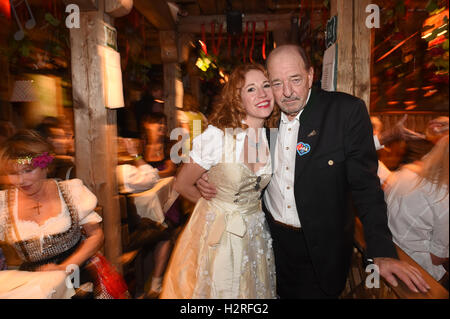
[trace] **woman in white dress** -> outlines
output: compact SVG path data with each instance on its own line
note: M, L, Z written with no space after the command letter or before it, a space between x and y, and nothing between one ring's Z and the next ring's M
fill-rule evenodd
M267 140L264 129L274 108L274 102L270 84L263 67L255 64L246 64L235 68L222 92L221 100L211 116L209 125L205 132L194 139L189 163L184 164L177 177L175 188L182 196L197 204L187 225L178 240L164 278L161 298L170 299L195 298L231 299L240 298L276 298L276 288L274 258L272 248L272 241L261 205L261 192L269 182L272 172ZM217 186L217 196L209 201L202 198L194 183L207 171L209 179Z
M51 146L36 132L29 130L19 132L4 142L0 148L0 166L9 181L11 187L6 190L0 191L0 244L4 244L11 252L15 251L20 261L20 270L33 271L65 271L69 265L75 265L81 267L100 249L103 243L103 233L100 224L102 218L94 212L97 202L96 196L78 179L69 180L61 182L47 178L48 168L53 159Z

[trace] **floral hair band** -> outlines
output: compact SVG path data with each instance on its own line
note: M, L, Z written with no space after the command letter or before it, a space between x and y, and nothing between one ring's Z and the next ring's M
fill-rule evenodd
M35 168L39 167L42 168L46 168L53 161L54 157L48 154L48 152L47 152L42 153L42 154L34 156L28 156L20 158L17 159L16 162L21 165L31 165Z

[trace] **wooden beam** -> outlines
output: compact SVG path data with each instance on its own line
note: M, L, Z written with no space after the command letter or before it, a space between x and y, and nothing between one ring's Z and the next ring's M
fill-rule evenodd
M161 56L162 61L165 63L177 62L178 60L177 40L177 36L175 31L160 31L159 34L160 38Z
M337 91L345 92L363 99L367 108L370 109L370 94L371 38L371 29L366 27L365 22L367 15L365 11L366 6L370 4L370 0L331 0L331 16L337 15L338 19L337 26Z
M105 256L121 271L121 266L117 261L122 252L121 237L121 221L119 201L116 195L118 192L115 173L117 164L117 147L116 143L117 137L116 111L105 108L103 96L103 82L102 63L99 53L99 47L104 36L104 21L108 18L104 11L104 0L99 0L99 11L82 12L80 16L80 28L70 28L73 100L75 137L75 158L77 177L83 180L84 184L97 196L98 204L103 210L103 226L105 238L104 246Z
M64 3L67 5L71 4L75 4L79 6L80 11L96 11L98 8L98 0L64 0Z
M287 9L296 10L300 9L305 10L316 10L325 9L324 1L310 0L308 1L286 1L289 2L291 3L279 3L282 2L287 2L285 1L273 0L266 0L267 6L268 9L275 10L280 10Z
M109 15L115 18L121 17L126 15L129 14L133 7L133 0L109 0L105 2L105 12Z
M331 12L332 16L336 14L338 18L337 23L337 45L338 49L337 56L337 91L343 92L354 95L354 80L353 49L353 45L354 41L353 36L353 0L331 0Z
M168 5L166 1L162 0L134 0L134 6L153 26L159 30L175 30L175 23Z
M168 130L170 132L176 127L177 121L176 115L177 109L176 105L177 87L176 81L180 72L178 63L173 62L163 64L164 84L164 112L167 118Z
M183 17L179 19L178 28L178 32L189 33L202 33L201 25L204 24L206 33L211 33L211 23L215 23L216 25L215 31L218 32L218 27L223 23L223 30L226 30L227 26L226 19L226 15L212 15L208 16L193 16ZM275 14L271 15L263 14L256 14L244 15L242 20L243 22L243 30L245 30L245 25L247 21L250 22L256 21L256 32L259 33L264 32L264 21L268 20L268 31L281 30L290 30L292 14L288 13L289 14Z
M355 87L354 90L354 95L362 99L365 103L368 110L370 110L370 99L371 77L371 38L372 40L371 31L372 29L367 28L365 24L366 18L368 14L364 10L373 0L358 0L354 2L354 43L353 47L354 53L354 73L355 77L354 82Z

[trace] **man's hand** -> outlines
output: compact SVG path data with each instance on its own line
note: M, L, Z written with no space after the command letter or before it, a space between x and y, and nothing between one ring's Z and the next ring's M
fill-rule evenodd
M407 114L405 114L403 118L398 122L397 122L395 126L389 129L382 132L379 137L378 136L381 145L389 144L391 142L398 140L403 140L407 141L412 140L419 140L427 138L425 135L415 132L406 128L404 125L407 119Z
M411 291L418 293L418 288L421 292L426 293L430 288L430 287L423 278L420 272L414 267L403 261L391 258L374 258L374 263L379 267L380 275L392 285L392 286L396 287L398 284L396 277L397 277L405 283Z
M209 183L208 180L208 176L206 172L197 180L196 185L198 189L201 194L201 196L207 200L209 200L215 197L217 193L215 186Z

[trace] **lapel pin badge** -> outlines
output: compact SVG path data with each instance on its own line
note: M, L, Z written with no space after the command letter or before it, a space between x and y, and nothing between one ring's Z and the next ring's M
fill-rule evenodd
M311 148L309 144L303 142L299 142L301 143L298 143L296 149L297 147L297 152L300 156L304 156L305 155L309 152Z
M310 132L307 137L311 137L317 135L317 131L315 130L314 130Z

